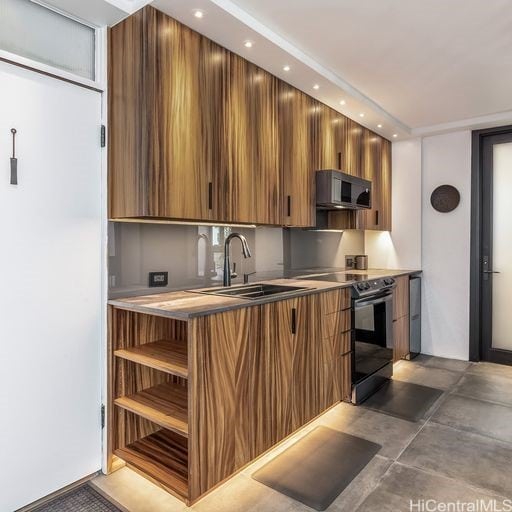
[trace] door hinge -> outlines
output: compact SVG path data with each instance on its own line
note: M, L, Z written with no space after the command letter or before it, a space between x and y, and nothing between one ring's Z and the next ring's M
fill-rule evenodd
M103 429L105 426L105 406L103 403L101 406L101 428Z
M101 145L102 148L106 146L106 129L105 125L101 125L100 146Z

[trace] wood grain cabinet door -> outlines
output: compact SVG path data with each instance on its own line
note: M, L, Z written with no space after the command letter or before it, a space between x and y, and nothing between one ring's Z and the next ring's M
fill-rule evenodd
M315 226L315 174L314 149L316 141L315 135L316 117L314 111L314 100L305 94L284 82L280 82L278 99L279 109L279 144L280 166L282 174L282 214L283 224L289 226L306 227Z
M292 432L292 360L294 339L293 330L293 312L297 305L295 299L262 305L250 310L258 310L258 320L252 312L250 334L244 338L238 348L236 371L236 468L241 467L271 447Z
M345 173L357 176L362 176L362 170L361 160L362 156L362 140L363 128L352 119L341 116L336 125L336 140L335 140L338 157L338 168Z
M314 111L316 117L317 129L315 149L315 166L316 170L327 169L338 169L338 156L336 140L336 123L338 122L339 114L329 107L315 100Z
M278 143L277 91L278 83L277 79L255 65L234 54L230 54L228 59L227 82L224 98L223 125L224 129L221 150L221 163L220 174L215 179L214 186L220 187L216 193L224 199L219 205L219 219L228 222L241 222L265 224L281 224L281 202Z
M381 150L382 138L365 128L363 128L362 145L362 178L372 181L372 209L359 212L359 228L369 230L379 230L382 213L381 208Z
M382 138L381 149L381 165L380 192L379 204L380 208L380 229L384 231L392 231L392 164L391 157L392 145L390 141Z
M208 101L200 93L201 36L195 32L159 11L151 7L144 9L146 21L144 72L145 89L142 101L146 117L143 134L143 144L147 149L147 184L149 195L149 216L185 219L206 219L210 217L209 196L210 170L207 164L205 152L201 101Z
M143 53L144 43L144 11L141 10L109 30L108 61L108 106L109 110L108 165L109 218L135 217L147 214L147 196L144 177L145 167L142 127L145 119L141 99L144 95L144 85L142 69L144 57Z

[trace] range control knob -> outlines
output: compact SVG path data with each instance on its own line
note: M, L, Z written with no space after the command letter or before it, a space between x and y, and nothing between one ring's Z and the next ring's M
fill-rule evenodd
M369 282L365 282L364 285L364 286L366 290L370 289L370 284Z
M364 283L358 283L357 285L357 289L361 291L363 291L365 288Z
M394 284L394 279L392 278L386 278L385 277L384 282L387 286L389 286L393 284Z

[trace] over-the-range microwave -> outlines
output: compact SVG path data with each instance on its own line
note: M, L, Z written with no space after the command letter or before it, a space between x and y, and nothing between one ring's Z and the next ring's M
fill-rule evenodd
M330 210L339 209L370 209L372 204L372 185L370 181L335 170L328 169L316 171L316 204L318 209L326 209Z

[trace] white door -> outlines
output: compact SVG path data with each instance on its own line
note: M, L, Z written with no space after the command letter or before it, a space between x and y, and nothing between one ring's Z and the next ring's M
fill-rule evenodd
M101 151L99 139L101 119L101 93L90 90L4 63L0 64L0 512L12 511L99 470L101 466L101 426L100 422L102 322L102 206ZM17 129L18 185L10 185L11 128Z

